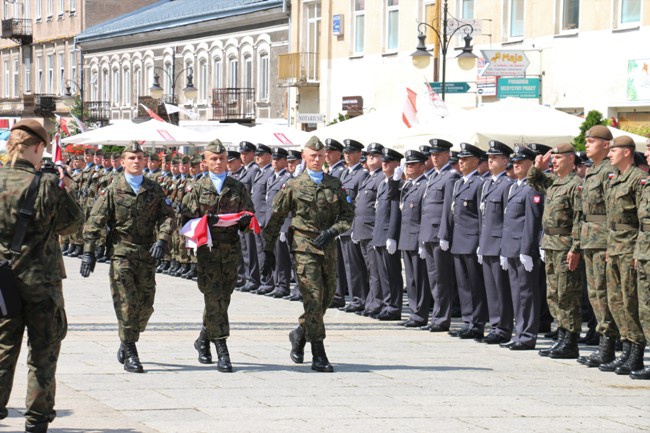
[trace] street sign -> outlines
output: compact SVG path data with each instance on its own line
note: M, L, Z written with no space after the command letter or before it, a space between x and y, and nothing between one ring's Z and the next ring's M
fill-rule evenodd
M498 98L502 99L507 97L526 98L540 98L540 78L499 78L498 83Z
M483 73L482 76L524 76L526 70L530 63L530 62L523 50L481 50L483 56L489 63Z
M325 121L325 116L324 114L312 113L298 113L297 116L297 122L300 123L324 123Z
M445 94L454 93L467 93L471 86L466 82L445 82ZM429 84L435 92L440 93L442 92L442 82L430 82Z

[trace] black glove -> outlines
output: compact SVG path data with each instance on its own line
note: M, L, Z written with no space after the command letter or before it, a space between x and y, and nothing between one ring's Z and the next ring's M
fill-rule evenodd
M82 256L80 269L80 273L82 277L87 278L94 270L96 262L96 258L94 252L85 252Z
M247 214L246 214L241 217L240 216L239 225L239 229L243 231L247 229L249 227L252 217L251 215Z
M314 243L317 247L322 249L326 244L336 236L338 235L338 232L334 229L331 228L326 230L321 231L321 232L315 240L314 238Z
M218 223L219 219L219 216L216 214L209 214L208 217L208 225L210 226L214 226Z
M269 251L265 251L264 254L264 261L262 269L262 274L265 275L270 275L274 269L275 267L275 262L276 262L274 253Z
M151 255L154 259L158 260L163 258L167 249L167 242L163 240L157 240L153 245L150 250Z

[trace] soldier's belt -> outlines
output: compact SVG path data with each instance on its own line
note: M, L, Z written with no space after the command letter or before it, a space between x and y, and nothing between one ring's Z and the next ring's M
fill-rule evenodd
M116 234L114 238L114 242L124 241L135 244L144 245L153 243L155 239L151 236L143 237L132 235Z
M637 226L629 224L620 224L612 223L610 226L611 230L617 231L620 230L637 230L638 228Z
M572 228L565 227L563 228L552 228L544 229L544 232L549 235L571 235L572 233Z
M644 232L650 232L650 224L640 224L640 230Z
M607 221L607 216L605 215L585 215L584 220L585 222L589 222L606 223Z

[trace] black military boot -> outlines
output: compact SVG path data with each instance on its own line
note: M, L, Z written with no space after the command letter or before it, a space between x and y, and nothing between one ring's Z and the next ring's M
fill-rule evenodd
M67 255L70 257L79 257L83 252L83 247L80 245L76 245L74 248L74 250Z
M48 430L49 424L50 423L46 421L41 423L33 424L26 422L25 425L25 432L28 433L46 433Z
M616 338L611 336L603 335L600 336L600 341L599 348L588 357L580 357L577 361L589 367L597 367L603 364L613 361L615 358L615 344Z
M105 248L103 247L97 247L95 251L96 259L97 262L100 263L104 263L107 261L107 257L105 255Z
M175 273L180 265L176 260L172 260L169 267L168 268L163 270L162 273L171 275L173 271Z
M124 368L127 372L138 373L143 373L143 367L140 361L135 343L131 342L129 343L124 343L125 347L125 355Z
M311 342L312 358L313 356L311 369L320 372L334 372L332 365L328 361L323 342L319 341L320 342Z
M73 252L75 249L75 245L72 243L70 243L67 249L63 251L63 255L65 256L69 256L69 254Z
M61 246L61 252L63 253L69 248L70 244L70 242L69 241L65 241Z
M293 362L298 364L303 363L304 359L304 350L306 343L305 335L304 330L301 326L297 326L296 328L289 333L289 339L291 343L291 348L290 357Z
M194 347L198 352L198 361L203 364L212 364L212 358L209 338L208 337L207 330L203 327L198 338L194 343Z
M197 274L196 270L197 266L194 262L190 266L190 270L184 274L183 273L182 278L190 280L192 280Z
M598 338L598 334L596 333L595 329L588 329L588 330L584 337L579 337L578 339L578 343L580 344L591 345L595 345L599 344Z
M566 331L562 328L558 328L557 331L558 338L556 342L548 348L539 350L538 353L541 356L548 357L551 351L559 347L563 340Z
M598 368L602 371L610 372L614 372L615 370L626 362L630 354L631 348L631 343L625 340L622 344L622 351L619 357L608 363L601 364Z
M620 366L615 369L615 373L618 375L629 375L633 371L640 370L644 368L644 364L643 360L644 354L645 343L631 343L631 347L630 354L627 360L624 364Z
M226 339L217 339L219 340L214 340L214 342L217 352L218 359L217 364L217 370L220 372L228 372L228 373L233 371L228 349L226 343Z
M121 342L120 346L117 352L117 359L120 364L124 364L126 355L125 354L126 347L124 342Z
M182 264L179 268L173 275L173 276L180 277L184 274L190 270L190 265L186 263L187 264ZM172 275L171 273L170 271L170 275Z
M162 273L166 270L168 270L170 266L170 262L168 261L163 260L157 268L156 271L156 273Z
M579 337L579 332L565 332L564 338L559 346L555 349L550 351L549 357L555 359L577 359L579 356L579 350L577 341Z
M633 379L646 380L650 380L650 366L648 366L644 368L636 371L632 371L629 376Z

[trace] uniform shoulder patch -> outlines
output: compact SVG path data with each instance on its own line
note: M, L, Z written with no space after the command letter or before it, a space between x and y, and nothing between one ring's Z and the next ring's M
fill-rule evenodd
M283 190L286 188L287 184L285 183L283 183L281 187L282 191Z
M641 185L646 185L647 181L647 180L648 179L644 178L640 180Z
M615 177L615 173L611 172L608 175L608 177L610 180L614 178Z
M188 185L186 188L186 192L189 192L187 193L191 192L193 188L192 185Z
M579 185L578 188L579 191L583 191L583 186L581 185Z
M534 195L533 198L533 203L537 204L541 203L542 198L541 195Z

